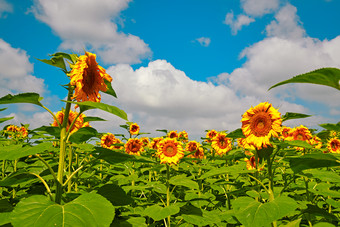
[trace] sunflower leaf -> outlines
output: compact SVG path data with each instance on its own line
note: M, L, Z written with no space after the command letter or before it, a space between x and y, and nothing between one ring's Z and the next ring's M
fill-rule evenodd
M44 97L40 97L40 95L36 93L21 93L14 96L10 94L9 94L0 98L0 104L4 104L23 103L28 103L35 104L39 106L43 106L40 102L43 98Z
M59 58L61 57L69 60L73 63L71 64L75 64L77 62L78 56L77 54L69 54L61 52L57 52L57 53L51 55L51 56Z
M2 123L8 120L10 120L14 118L15 117L9 117L5 118L0 118L0 123Z
M332 87L338 90L340 90L340 69L334 68L322 68L307 73L298 75L293 77L292 78L278 83L269 88L268 90L270 90L275 87L285 84L292 83L309 83L321 85L324 85Z
M313 115L309 115L298 113L286 112L285 115L282 116L282 121L286 121L288 120L295 119L306 118L311 116Z
M62 100L62 101L71 103L76 104L80 107L81 112L92 109L100 109L104 111L108 112L117 116L125 120L128 120L127 115L125 112L117 107L102 103L89 101L80 102L66 101Z
M108 81L104 79L105 84L107 85L107 89L104 93L111 95L116 98L117 98L117 97L116 93L112 87L111 82Z
M41 59L35 58L38 60L45 63L55 67L60 68L65 72L67 72L66 66L65 63L63 56L55 56L51 55L53 56L50 60L46 59Z
M338 124L329 124L331 123L324 124L320 124L320 126L328 130L332 130L335 131L340 132L340 122L336 123Z

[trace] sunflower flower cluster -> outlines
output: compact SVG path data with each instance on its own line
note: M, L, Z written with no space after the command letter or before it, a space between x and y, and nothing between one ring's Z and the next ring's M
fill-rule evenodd
M114 134L110 133L106 133L101 137L101 141L100 143L102 147L112 150L115 149L119 149L121 150L125 147L121 146L122 142L119 138L116 138Z
M67 122L66 130L69 131L70 131L71 134L79 130L80 128L85 127L91 127L88 122L86 122L84 121L84 117L86 117L83 113L80 114L74 111L70 110L69 115ZM57 112L56 117L51 125L51 126L58 127L61 125L64 120L65 112L65 110L63 110ZM71 130L70 128L71 126Z
M22 139L27 137L28 136L28 132L26 127L23 126L19 127L15 125L8 125L4 131L4 134L8 136L10 138L15 138Z

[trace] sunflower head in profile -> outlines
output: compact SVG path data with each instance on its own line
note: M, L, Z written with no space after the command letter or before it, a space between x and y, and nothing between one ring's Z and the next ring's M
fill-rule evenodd
M300 140L309 142L310 139L312 139L312 135L309 129L306 127L302 125L301 125L297 127L296 127L291 130L291 133L290 140Z
M153 138L149 145L150 150L151 149L158 150L159 142L164 139L161 137L156 137L154 138Z
M123 143L111 133L105 133L101 138L101 140L100 145L104 148L111 149L109 150L118 149L123 149L123 146L117 145Z
M292 131L293 129L289 127L285 126L283 126L282 129L281 136L280 138L284 140L290 140L290 139L292 135Z
M203 159L204 157L204 152L202 147L200 143L195 141L191 141L186 144L185 151L186 151L193 154L188 155L188 157L196 158L199 159Z
M129 131L130 135L137 135L139 133L140 129L139 125L136 123L132 123L131 125L130 123Z
M340 153L340 139L335 137L334 137L330 139L329 139L327 143L327 147L329 152L332 153Z
M178 139L184 143L188 142L188 133L184 130L178 133Z
M252 107L243 114L241 122L242 122L242 131L246 139L248 144L253 144L255 148L260 149L264 147L271 146L270 141L270 137L279 137L282 129L281 128L282 121L280 112L276 109L268 102L263 102L265 103L261 103L254 107Z
M78 113L71 110L70 110L66 128L67 132L75 118L76 120L70 130L70 133L73 133L83 127L90 127L89 123L88 122L84 122L84 118L85 116L84 114L80 114L77 119L77 117ZM64 119L64 110L61 111L58 111L56 115L55 115L58 121L57 123L56 119L54 119L54 122L50 125L56 127L60 126L59 125L58 122L59 122L61 125Z
M75 87L74 93L72 98L79 102L86 101L101 102L101 96L98 91L103 91L103 92L107 91L107 85L105 84L105 80L111 83L112 79L111 76L106 73L105 69L98 65L95 54L89 52L85 52L85 55L80 56L75 64L71 66L72 68L71 72L68 74L70 77L70 85Z
M173 164L177 164L182 157L183 159L184 154L183 149L181 142L177 141L177 139L171 138L165 138L159 142L158 147L157 155L160 159L161 163Z
M140 139L136 138L130 138L126 143L124 147L126 152L131 155L135 155L140 156L141 152L145 151L144 150L143 146L144 146L143 142Z
M211 145L218 155L222 155L228 152L232 149L231 140L232 139L228 138L226 133L224 133L220 132L222 133L217 133L217 135L216 136L212 138L212 143Z

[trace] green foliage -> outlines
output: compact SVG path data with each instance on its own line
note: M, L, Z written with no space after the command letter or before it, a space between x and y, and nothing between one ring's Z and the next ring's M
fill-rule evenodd
M9 94L0 98L0 104L5 104L22 103L29 103L34 104L40 106L42 106L43 105L39 102L43 99L39 94L35 93L22 93L14 96L10 94Z

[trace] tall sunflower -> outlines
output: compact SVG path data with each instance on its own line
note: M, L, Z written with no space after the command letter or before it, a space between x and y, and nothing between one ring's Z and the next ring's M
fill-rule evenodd
M70 133L73 133L83 127L90 127L89 123L88 122L84 122L84 118L85 116L84 114L80 114L80 115L75 122L72 127L70 131ZM58 119L58 122L56 120L55 118L54 121L51 126L57 127L59 126L58 123L61 123L61 125L64 119L64 110L57 112L56 117ZM76 117L77 117L78 113L71 110L70 109L66 130L69 130L69 128Z
M177 140L178 136L177 130L174 130L170 131L167 135L167 137L172 138L176 138Z
M135 155L140 156L140 153L144 151L144 147L143 149L144 144L143 143L140 139L136 138L130 138L126 143L124 147L126 152L131 155Z
M247 143L252 144L258 149L264 147L266 148L270 143L269 139L272 137L278 137L281 132L281 127L282 121L280 112L276 109L268 102L263 102L265 103L261 103L254 107L252 107L243 114L241 122L242 122L242 131L245 137L246 137Z
M71 80L70 81L70 85L75 86L75 92L72 98L77 100L79 102L83 101L87 101L100 102L101 98L99 91L106 91L107 87L104 80L111 82L112 80L111 76L106 73L105 69L100 66L96 61L96 55L89 52L85 52L85 55L80 56L77 61L72 67L72 69L69 75Z
M206 134L206 140L204 141L208 142L211 142L212 138L217 135L217 131L213 129L214 130L209 130Z
M212 138L212 142L211 146L213 147L217 154L222 155L228 152L232 149L231 141L230 138L228 138L226 133L217 133L217 135L216 136Z
M335 137L334 137L330 139L329 138L327 145L327 149L328 147L329 152L334 153L340 153L340 139L339 139Z
M180 142L175 139L171 138L165 138L159 142L158 147L157 155L160 159L161 163L176 164L178 163L181 158L183 158L184 155L182 146Z
M187 143L185 149L187 152L194 153L187 156L189 157L201 159L205 158L204 157L204 152L202 147L200 143L195 141L191 141Z
M301 125L297 127L296 127L291 130L290 139L288 140L300 140L304 141L309 142L310 139L312 139L312 135L308 128L302 125Z
M132 135L137 135L139 132L140 128L138 124L136 123L132 123L129 128L129 133Z

